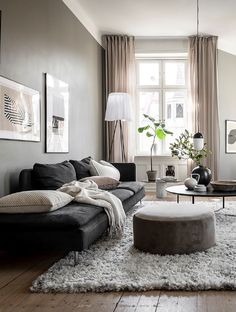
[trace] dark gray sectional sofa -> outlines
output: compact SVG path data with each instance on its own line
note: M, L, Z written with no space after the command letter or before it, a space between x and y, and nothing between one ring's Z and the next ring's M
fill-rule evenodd
M68 251L80 251L86 249L106 231L108 227L108 218L103 208L89 205L72 202L66 206L55 211L46 213L16 214L0 214L0 249L50 249ZM143 184L136 181L136 171L135 164L131 163L115 163L114 166L120 171L122 183L115 189L110 191L114 195L121 199L125 211L128 211L145 196ZM32 169L24 169L20 174L20 181L19 186L21 191L37 189L37 185Z

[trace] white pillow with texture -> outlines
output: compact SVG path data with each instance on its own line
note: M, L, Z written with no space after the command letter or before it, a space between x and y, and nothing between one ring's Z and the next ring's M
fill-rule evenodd
M102 176L109 177L115 179L119 181L120 179L120 173L118 169L117 169L111 164L105 161L96 162L96 161L92 159L90 162L90 172L92 176Z
M65 193L59 191L49 190L38 190L36 191L27 191L14 193L0 198L0 213L40 213L53 211L65 206L73 200L73 197Z

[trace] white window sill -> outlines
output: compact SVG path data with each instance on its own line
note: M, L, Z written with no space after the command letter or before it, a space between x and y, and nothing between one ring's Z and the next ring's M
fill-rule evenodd
M175 159L170 155L154 155L151 157L156 158L162 158ZM150 154L138 154L134 156L134 158L149 157L150 157Z
M181 159L183 160L179 160L178 158L170 156L171 155L154 155L153 158L153 163L167 163L167 161L170 165L173 164L187 164L187 160ZM150 163L150 155L138 155L134 156L134 162L137 163Z

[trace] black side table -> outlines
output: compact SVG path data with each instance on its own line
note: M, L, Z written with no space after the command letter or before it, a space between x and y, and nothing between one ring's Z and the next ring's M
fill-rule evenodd
M195 197L222 197L223 203L223 208L225 208L225 197L236 197L236 191L232 192L207 191L205 192L197 192L192 190L188 190L184 185L180 185L176 186L172 186L165 189L169 193L178 195L177 196L177 203L179 203L179 196L188 196L192 197L192 204L196 203L195 202Z

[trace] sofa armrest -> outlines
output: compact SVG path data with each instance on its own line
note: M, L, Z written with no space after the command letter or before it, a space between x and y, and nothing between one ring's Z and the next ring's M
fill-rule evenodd
M19 177L19 190L22 191L27 191L32 190L34 189L32 173L33 172L32 169L25 169L21 171Z
M112 163L113 166L117 168L120 172L120 181L124 182L127 181L136 181L136 167L135 163Z

